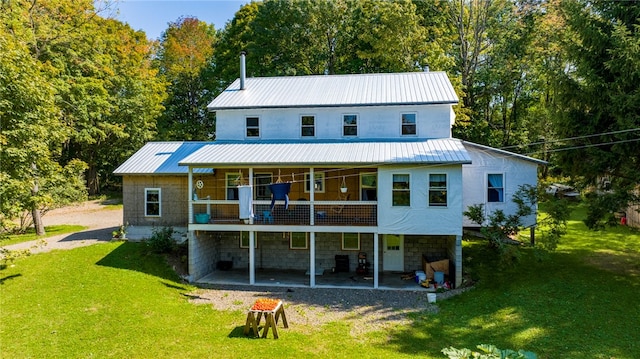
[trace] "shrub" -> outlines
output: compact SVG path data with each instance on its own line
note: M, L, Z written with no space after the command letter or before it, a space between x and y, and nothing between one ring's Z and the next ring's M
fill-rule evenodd
M173 227L164 227L160 228L154 228L152 236L145 241L150 250L156 253L170 253L176 248L176 243L172 236L174 232Z
M450 359L471 359L475 358L482 359L535 359L538 357L535 353L523 350L515 351L508 349L499 349L493 345L482 344L477 346L480 351L472 351L466 348L459 349L452 347L442 349L442 353L446 355Z

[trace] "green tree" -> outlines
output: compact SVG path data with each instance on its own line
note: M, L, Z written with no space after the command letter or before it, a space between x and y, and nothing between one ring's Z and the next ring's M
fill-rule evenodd
M584 187L593 186L598 189L588 198L589 212L586 222L590 228L599 228L612 219L612 212L622 210L630 203L639 201L634 191L640 182L640 113L640 57L640 6L633 2L589 1L574 0L562 2L562 9L572 41L566 44L570 63L562 79L562 86L559 93L564 109L556 119L555 126L560 138L575 138L563 146L573 148L558 153L559 164L564 172L579 180Z
M168 29L162 34L156 64L162 77L169 83L168 96L164 103L165 111L158 120L158 137L165 140L212 140L215 136L215 116L206 110L206 106L217 93L213 65L213 56L216 39L216 33L213 26L194 18L187 17L170 24Z
M26 213L30 215L38 235L44 235L45 231L41 216L50 207L87 198L82 176L85 167L81 161L72 161L65 167L58 165L56 159L69 132L65 125L60 121L59 111L54 102L55 90L47 77L42 65L32 57L28 48L2 28L0 32L0 127L2 131L0 135L0 222L3 230L13 230L13 221Z

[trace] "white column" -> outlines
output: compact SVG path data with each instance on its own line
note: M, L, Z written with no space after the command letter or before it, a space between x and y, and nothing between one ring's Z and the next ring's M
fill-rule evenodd
M379 237L378 232L374 232L374 250L373 248L374 256L374 269L373 267L374 275L374 289L377 289L379 286Z
M455 289L462 285L462 278L463 274L462 267L463 260L462 259L462 236L457 234L455 241Z
M315 236L315 232L311 230L310 235L310 287L315 287Z
M253 169L251 166L249 169L249 184L251 187L251 193L252 199L255 198L255 192L254 194L255 189L253 185L254 184L253 177ZM249 220L250 225L251 224L254 224L254 217L252 216ZM255 217L255 210L251 212L254 214ZM252 201L252 206L254 206L253 202Z
M310 199L309 213L310 215L310 224L311 226L315 225L315 207L314 202L315 198L314 173L314 167L310 168L310 193L309 191ZM306 187L306 182L302 185Z
M190 165L188 168L188 224L194 223L193 222L193 173L192 168Z
M252 285L256 284L255 283L255 235L254 237L255 232L252 230L250 231L249 232L249 283Z

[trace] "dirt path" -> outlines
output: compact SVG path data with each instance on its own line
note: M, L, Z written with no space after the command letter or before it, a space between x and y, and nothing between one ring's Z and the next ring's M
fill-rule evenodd
M73 225L81 225L89 228L80 232L59 235L45 238L46 245L41 247L36 246L37 241L24 242L4 247L11 250L30 249L32 253L37 253L44 252L56 249L70 249L78 247L91 245L100 242L110 241L112 236L111 232L119 227L122 222L123 218L122 208L114 208L106 206L100 200L84 202L78 205L66 207L50 211L42 218L45 226L66 224Z

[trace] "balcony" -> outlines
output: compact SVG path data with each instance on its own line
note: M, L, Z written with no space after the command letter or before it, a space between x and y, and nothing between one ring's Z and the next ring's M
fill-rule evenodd
M281 226L285 225L298 226L377 226L377 201L316 201L312 203L308 201L299 200L295 201L290 201L287 209L282 201L278 201L272 210L270 207L271 201L259 200L253 202L253 221L239 219L240 210L238 201L218 200L198 200L192 202L193 216L189 224L239 225L274 225Z

